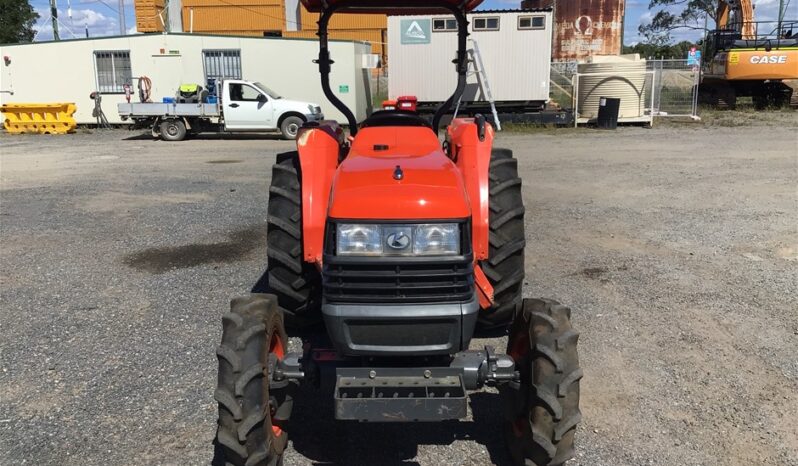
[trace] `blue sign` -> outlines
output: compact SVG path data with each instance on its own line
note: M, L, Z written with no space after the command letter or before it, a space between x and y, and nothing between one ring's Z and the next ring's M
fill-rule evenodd
M699 66L701 62L701 51L696 49L697 48L693 48L688 52L687 61L687 65L694 65Z

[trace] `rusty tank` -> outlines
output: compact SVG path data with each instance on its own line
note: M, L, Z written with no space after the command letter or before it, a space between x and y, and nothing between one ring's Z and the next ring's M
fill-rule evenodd
M594 55L616 55L621 53L623 36L623 24L625 0L524 0L521 4L521 9L548 8L554 8L554 31L552 55L553 60L581 60Z

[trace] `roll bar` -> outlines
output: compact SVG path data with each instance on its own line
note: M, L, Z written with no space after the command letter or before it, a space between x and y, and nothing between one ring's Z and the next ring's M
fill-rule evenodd
M457 84L454 92L442 105L437 108L432 121L432 129L439 132L440 122L443 116L448 113L455 101L459 101L465 89L467 72L467 52L468 22L466 16L468 2L464 1L457 6L443 0L434 1L414 0L405 1L396 0L392 1L383 1L367 2L373 5L370 11L381 9L394 11L404 9L411 11L431 7L451 12L457 21L458 27L458 47L456 53L456 57L453 61L458 75ZM320 46L318 59L313 61L318 64L321 77L321 83L324 94L337 109L343 113L347 120L350 129L350 133L353 137L358 131L356 118L353 113L331 90L329 77L334 61L330 59L328 35L328 27L330 19L336 11L350 9L354 11L365 2L359 2L352 0L327 5L322 9L318 23L318 33Z

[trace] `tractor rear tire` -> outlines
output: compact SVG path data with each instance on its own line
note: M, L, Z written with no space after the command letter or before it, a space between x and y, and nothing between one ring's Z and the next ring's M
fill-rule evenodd
M286 324L290 327L300 327L320 322L320 293L321 279L318 270L311 264L304 261L303 246L301 175L298 152L293 151L277 155L276 162L272 168L272 178L269 190L267 240L268 272L268 291L278 296L278 304L286 312Z
M524 230L524 209L522 193L522 180L518 176L517 160L513 156L512 151L507 149L493 149L491 155L489 178L489 258L479 263L494 290L494 306L479 313L478 330L489 330L509 326L517 307L521 302L523 284L525 275L524 260L525 237Z
M520 383L513 382L500 388L505 405L507 418L506 433L510 453L515 463L528 466L546 466L562 464L574 456L574 439L575 429L581 418L579 407L579 387L582 371L579 366L577 347L579 334L573 330L570 321L571 310L553 300L525 299L512 325L509 337L507 352L512 357L521 376Z
M214 397L218 403L218 422L214 463L236 466L277 466L282 464L282 457L289 436L285 430L292 406L292 384L288 382L270 382L270 376L278 359L284 357L287 352L288 339L283 325L283 314L276 305L276 299L273 295L251 294L231 300L231 312L222 316L223 330L221 345L217 348L218 364L218 385Z

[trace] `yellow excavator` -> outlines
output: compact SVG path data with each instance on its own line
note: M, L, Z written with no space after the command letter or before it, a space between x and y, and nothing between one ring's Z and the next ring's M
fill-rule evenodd
M754 21L754 8L751 0L722 0L719 4L716 30L709 31L703 44L703 54L706 58L703 65L699 96L704 103L735 108L737 97L750 96L756 108L789 106L793 89L783 81L798 79L798 21Z

